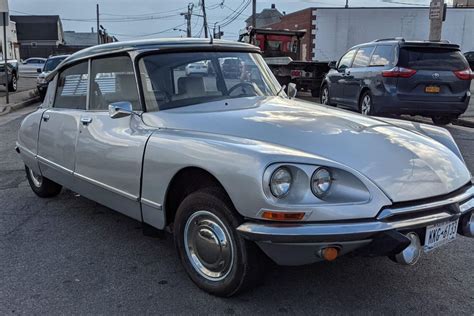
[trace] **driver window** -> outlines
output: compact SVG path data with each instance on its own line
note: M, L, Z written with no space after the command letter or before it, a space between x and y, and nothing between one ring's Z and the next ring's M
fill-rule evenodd
M92 60L91 69L91 78L89 110L104 111L108 111L108 105L115 102L126 101L131 102L133 110L140 111L141 107L139 101L137 86L132 63L130 58L126 56L119 56L115 57L110 57Z
M356 51L356 49L353 49L346 53L340 60L338 66L338 70L342 70L346 68L350 68L352 63L352 61Z

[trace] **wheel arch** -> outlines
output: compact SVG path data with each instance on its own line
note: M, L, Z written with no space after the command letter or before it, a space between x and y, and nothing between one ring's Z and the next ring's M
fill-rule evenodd
M185 167L176 172L169 183L166 190L163 208L165 219L165 227L173 223L177 210L182 201L190 194L204 188L216 187L222 190L226 195L228 199L232 202L227 192L221 182L209 171L201 167L189 166L190 167Z

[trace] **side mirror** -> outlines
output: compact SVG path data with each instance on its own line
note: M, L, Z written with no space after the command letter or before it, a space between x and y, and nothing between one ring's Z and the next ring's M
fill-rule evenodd
M296 84L294 83L289 83L288 86L288 95L290 99L292 99L296 96L297 92Z
M37 73L41 74L42 72L42 68L37 68Z
M109 114L109 116L113 119L120 118L132 115L134 113L132 108L132 104L131 103L127 101L122 101L124 102L117 102L113 103L108 106Z
M330 61L328 64L329 68L332 69L336 69L337 67L337 62L335 61Z

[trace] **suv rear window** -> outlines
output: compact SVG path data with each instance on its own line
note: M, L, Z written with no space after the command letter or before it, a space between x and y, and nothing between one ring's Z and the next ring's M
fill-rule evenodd
M415 48L404 48L400 49L399 66L419 70L444 70L446 71L463 70L469 67L463 55L459 51L455 50L432 48L417 47Z

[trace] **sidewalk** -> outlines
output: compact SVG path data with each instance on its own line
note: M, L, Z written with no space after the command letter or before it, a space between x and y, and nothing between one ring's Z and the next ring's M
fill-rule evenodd
M7 106L5 97L0 97L0 116L27 106L37 102L40 100L37 94L36 89L31 89L29 90L13 93L9 95L9 103Z

